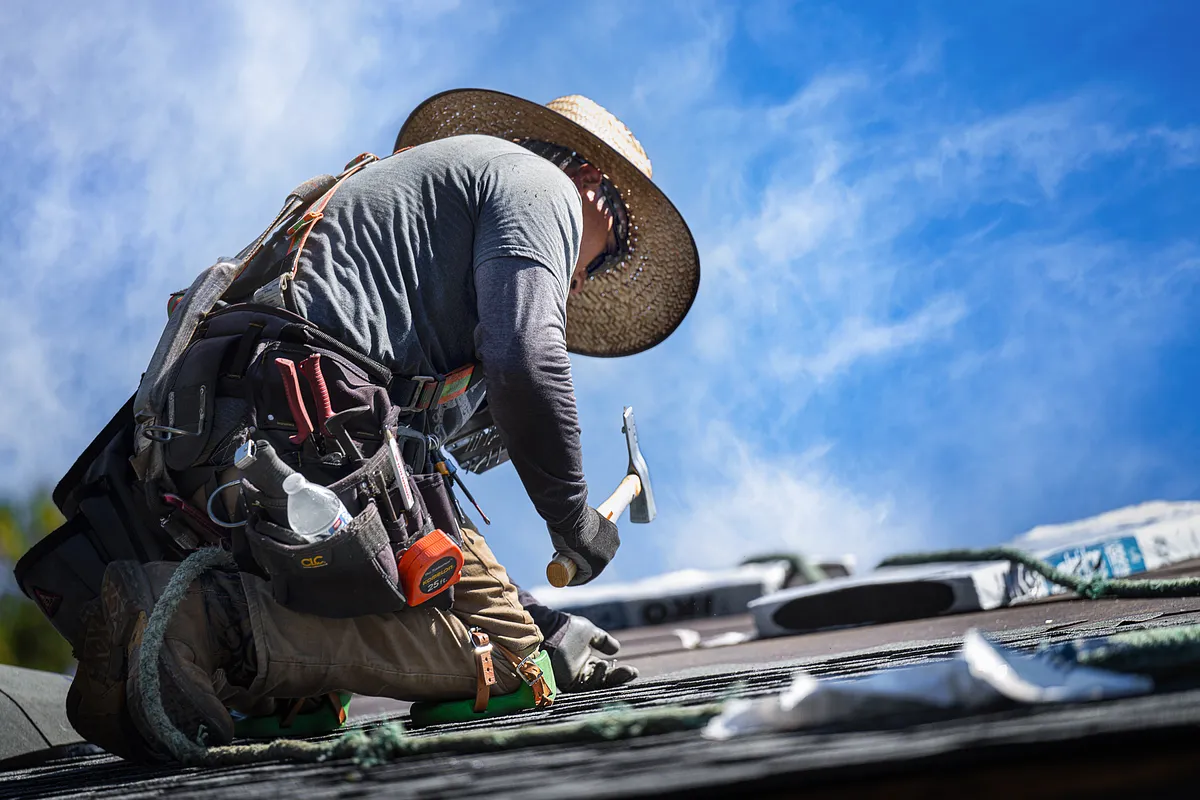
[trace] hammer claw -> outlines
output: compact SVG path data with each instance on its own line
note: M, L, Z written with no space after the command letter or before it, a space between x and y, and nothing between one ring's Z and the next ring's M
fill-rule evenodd
M636 475L640 482L640 491L634 496L629 505L630 513L630 522L642 524L650 522L655 519L657 513L653 495L648 467L640 450L632 407L625 407L623 413L623 431L626 435L629 460L627 475Z

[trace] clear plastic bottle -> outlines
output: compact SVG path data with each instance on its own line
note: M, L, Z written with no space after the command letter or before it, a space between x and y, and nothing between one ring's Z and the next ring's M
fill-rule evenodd
M301 537L312 543L331 536L352 520L350 515L335 493L325 487L310 482L299 473L293 473L283 481L282 488L287 494L287 512L289 527Z

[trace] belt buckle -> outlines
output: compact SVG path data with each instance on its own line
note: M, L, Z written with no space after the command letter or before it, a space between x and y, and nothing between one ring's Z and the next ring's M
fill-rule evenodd
M468 631L473 649L475 653L480 654L491 653L494 648L487 633L478 628L473 628Z
M515 665L515 670L525 684L531 687L543 678L543 672L536 662L536 656L540 653L540 649L536 649ZM527 668L530 673L534 677L527 677Z
M427 388L430 384L438 384L438 378L430 376L413 376L408 379L416 384L413 394L409 400L408 404L404 406L401 410L405 412L416 412L425 410L433 405L432 398L430 403L423 405L421 403L422 397L425 393Z

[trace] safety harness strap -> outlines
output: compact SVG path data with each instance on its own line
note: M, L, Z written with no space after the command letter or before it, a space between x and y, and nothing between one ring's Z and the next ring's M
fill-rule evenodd
M335 183L286 231L291 240L288 254L295 253L288 277L293 280L299 270L299 260L308 237L312 230L323 216L323 211L338 189L353 175L369 164L377 160L376 156L370 153L363 153L347 164L344 170L338 177Z
M405 413L423 411L433 406L441 405L457 398L482 380L482 370L476 370L476 364L468 364L440 377L430 376L416 376L409 378L394 376L389 390L394 402L398 404Z

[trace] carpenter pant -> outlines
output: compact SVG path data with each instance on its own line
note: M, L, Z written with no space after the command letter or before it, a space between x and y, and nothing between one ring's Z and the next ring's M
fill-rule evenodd
M265 580L243 573L241 577L248 603L257 659L256 677L247 689L230 685L219 671L214 685L219 697L229 706L240 709L256 708L264 698L312 697L336 690L409 701L475 698L476 667L467 629L478 627L521 659L536 650L543 638L518 599L518 592L478 531L463 528L464 563L450 612L414 606L395 613L336 620L294 612L276 603ZM497 651L493 653L497 683L492 689L497 696L515 691L522 681L507 660Z

